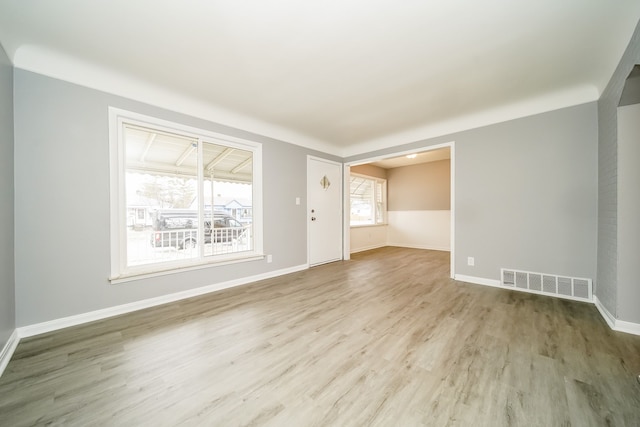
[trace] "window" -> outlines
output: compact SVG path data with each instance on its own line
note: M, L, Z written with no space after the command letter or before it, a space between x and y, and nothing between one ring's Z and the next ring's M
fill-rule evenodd
M362 175L351 174L350 183L350 226L386 224L386 180Z
M111 278L115 280L145 274L255 258L262 255L261 217L261 145L254 142L226 136L112 108L110 112L111 178L111 229L112 255Z

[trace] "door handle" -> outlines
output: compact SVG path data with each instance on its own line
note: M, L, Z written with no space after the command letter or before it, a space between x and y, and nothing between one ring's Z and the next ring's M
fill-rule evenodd
M311 217L311 221L316 221L316 217Z

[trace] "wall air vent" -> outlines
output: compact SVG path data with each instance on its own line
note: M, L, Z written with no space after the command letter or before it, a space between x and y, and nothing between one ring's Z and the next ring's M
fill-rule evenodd
M501 271L501 286L517 290L575 300L592 302L592 279L578 278L517 270L503 268Z

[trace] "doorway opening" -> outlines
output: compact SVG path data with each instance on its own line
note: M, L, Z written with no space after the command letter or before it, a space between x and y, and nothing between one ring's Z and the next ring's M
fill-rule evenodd
M344 259L349 259L351 253L386 246L395 246L446 251L450 251L450 278L455 276L455 142L420 147L346 163L344 173L345 180L344 201L345 210L343 231ZM369 208L362 200L362 181L368 179L372 182L383 182L387 192L381 199L374 191L366 193L364 198L372 201ZM371 210L379 212L380 203L384 205L384 221L380 222L380 216L370 215ZM369 222L362 223L364 216Z

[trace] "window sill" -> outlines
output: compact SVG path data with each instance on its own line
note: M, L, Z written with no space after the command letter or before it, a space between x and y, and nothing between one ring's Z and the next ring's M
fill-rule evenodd
M383 227L388 225L388 223L384 223L380 224L370 224L354 225L350 225L350 228L359 228L378 227Z
M247 255L232 257L228 257L215 261L202 261L187 265L177 266L170 266L163 268L150 269L127 272L109 278L110 284L119 284L144 279L191 271L220 266L260 260L266 257L262 254L251 253L251 255Z

